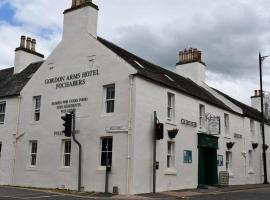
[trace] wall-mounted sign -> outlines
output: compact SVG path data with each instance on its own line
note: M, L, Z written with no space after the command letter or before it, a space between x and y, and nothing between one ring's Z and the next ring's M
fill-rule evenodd
M56 89L61 89L69 87L80 86L84 85L86 83L86 79L91 77L100 75L99 70L97 69L93 70L87 71L86 72L82 72L74 74L67 75L50 78L46 79L45 81L45 85L54 84Z
M234 133L234 138L241 139L242 139L243 136L240 134Z
M220 118L219 116L215 116L209 113L207 113L206 116L208 131L208 133L213 135L217 135L221 133L220 128Z
M106 127L105 131L106 129L106 132L110 133L115 132L127 132L128 131L126 127L122 126L113 126L109 127Z
M63 131L54 131L54 136L63 136L64 135ZM76 130L75 133L75 134L79 134L80 132L80 130Z
M52 106L56 106L56 109L61 110L61 114L64 114L73 110L82 106L82 102L83 103L88 101L88 98L86 97L82 97L80 98L76 98L63 100L55 101L51 103Z
M194 127L197 127L197 122L193 122L185 119L181 119L181 124Z

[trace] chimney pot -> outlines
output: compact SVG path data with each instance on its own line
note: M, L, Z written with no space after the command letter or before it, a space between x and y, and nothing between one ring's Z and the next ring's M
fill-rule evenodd
M36 50L36 39L32 39L31 44L31 50L35 52Z
M183 64L191 62L202 62L201 59L201 55L202 55L201 51L200 51L196 48L192 49L194 48L190 48L187 50L186 48L184 51L180 51L179 54L180 60L179 64Z
M26 44L26 38L23 34L21 37L20 47L25 48Z
M31 38L29 37L27 37L26 42L26 49L29 49L30 51L31 47Z

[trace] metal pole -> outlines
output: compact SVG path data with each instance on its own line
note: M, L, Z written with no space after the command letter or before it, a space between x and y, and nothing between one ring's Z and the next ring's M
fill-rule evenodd
M156 193L156 132L155 132L157 121L157 114L155 110L154 112L154 124L153 139L153 193Z
M261 106L261 129L262 133L263 147L263 159L264 175L264 184L268 184L267 170L266 155L265 140L264 117L264 111L263 96L263 92L262 75L262 62L264 58L261 55L261 53L259 53L259 60L260 76L260 90Z
M73 128L72 135L74 142L78 145L79 149L79 153L78 168L78 192L81 192L81 180L82 164L82 146L78 140L77 140L75 135L76 133L76 129L75 124L76 126L75 120L76 122L76 114L74 109L72 112L73 119L72 117L73 121Z

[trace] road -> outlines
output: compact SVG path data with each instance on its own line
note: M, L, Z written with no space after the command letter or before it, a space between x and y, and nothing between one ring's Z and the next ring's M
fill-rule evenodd
M111 199L111 198L104 198L100 197L88 198L84 198L51 193L36 191L20 189L4 187L0 187L0 200L26 200L24 199L33 200L75 200L96 199L100 200L104 199ZM190 197L186 197L183 199L193 200L269 200L270 198L270 187L268 188L264 188L233 192L215 194L207 195L202 195ZM173 200L182 199L182 198L171 197L169 198L153 198L153 200ZM151 198L145 198L144 196L143 200L147 199L151 200ZM122 200L125 199L131 199L131 197L127 198L122 198ZM137 196L136 200L139 200L138 196ZM112 198L113 200L116 200L116 198Z

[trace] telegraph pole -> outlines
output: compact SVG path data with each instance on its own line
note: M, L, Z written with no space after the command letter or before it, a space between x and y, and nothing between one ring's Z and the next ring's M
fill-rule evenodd
M265 58L270 56L270 55L266 56L261 56L261 53L259 53L259 59L260 77L260 89L261 107L261 129L262 133L263 149L263 155L262 153L263 158L264 176L264 184L268 184L267 169L266 153L267 147L266 149L265 138L265 129L264 125L265 121L264 112L264 104L263 95L264 97L263 91L262 74L262 63Z

